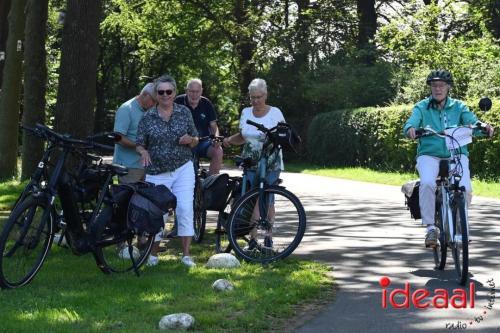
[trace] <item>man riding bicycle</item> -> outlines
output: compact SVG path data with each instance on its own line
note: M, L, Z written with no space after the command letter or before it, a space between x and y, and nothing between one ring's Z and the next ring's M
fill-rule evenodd
M479 120L462 101L449 97L450 90L453 85L453 76L448 70L435 70L430 72L426 80L431 90L431 95L417 103L414 107L411 116L404 125L403 131L405 135L411 139L416 139L416 129L428 126L439 132L443 131L448 128L474 124ZM427 227L425 242L425 247L435 247L437 243L437 234L435 226L435 203L436 181L439 171L440 160L451 158L444 138L436 136L427 136L419 139L417 151L417 168L420 178L419 201L423 225ZM464 172L459 185L466 188L468 205L471 203L472 192L469 167L468 152L465 145L461 149L460 161ZM493 126L487 125L485 131L490 138L494 132Z

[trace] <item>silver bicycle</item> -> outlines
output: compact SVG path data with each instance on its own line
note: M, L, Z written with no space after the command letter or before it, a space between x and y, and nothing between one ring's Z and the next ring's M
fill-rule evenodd
M487 125L478 121L475 125L461 126L448 129L443 132L438 132L429 127L423 128L416 130L417 137L436 135L445 139L451 155L450 159L445 159L440 161L439 173L437 181L435 223L436 227L439 231L437 246L433 248L433 252L436 268L441 270L445 267L447 256L447 249L451 251L459 284L464 285L468 279L469 267L469 245L470 241L468 213L468 203L466 189L460 183L463 173L462 165L460 160L461 148L471 142L473 131L477 129L484 130Z

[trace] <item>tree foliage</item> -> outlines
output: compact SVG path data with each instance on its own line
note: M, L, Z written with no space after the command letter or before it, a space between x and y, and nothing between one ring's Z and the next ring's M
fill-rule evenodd
M287 120L299 129L306 140L310 122L318 113L340 109L415 102L429 93L423 81L429 70L440 67L451 70L455 77L454 97L472 99L481 95L500 96L499 4L499 0L428 0L374 0L224 0L207 2L203 0L50 0L45 45L47 53L46 122L77 137L112 128L114 112L120 104L137 94L145 83L164 73L171 74L178 82L178 93L182 93L188 78L199 77L204 83L204 94L214 102L219 112L219 124L225 134L234 133L241 108L248 105L247 87L251 79L262 76L269 84L269 103L282 109ZM0 45L5 32L3 25L0 29ZM0 0L2 6L12 1ZM61 19L65 12L64 26Z
M406 102L415 102L429 93L423 83L430 69L444 68L449 70L453 73L455 81L453 95L458 98L469 99L483 95L500 96L500 66L498 62L500 54L500 46L495 41L485 24L487 19L463 1L459 4L452 2L448 2L442 5L432 4L419 8L414 15L406 15L381 28L377 38L384 57L399 67L395 77L395 85L399 88L394 99L395 103Z

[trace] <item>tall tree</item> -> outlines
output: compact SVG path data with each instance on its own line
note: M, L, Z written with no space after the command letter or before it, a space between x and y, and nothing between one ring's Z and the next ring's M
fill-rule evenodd
M25 32L26 39L25 44L25 67L23 124L31 127L38 123L44 123L46 102L45 98L47 78L46 52L45 48L46 32L46 26L48 15L48 0L28 0L27 9ZM23 132L22 160L22 168L21 179L29 178L33 172L43 152L43 142L38 138Z
M92 133L94 125L94 109L96 94L96 82L99 44L98 46L99 26L101 16L102 0L68 0L67 5L62 38L61 60L56 108L55 126L58 131L78 137L83 137Z
M253 29L249 29L251 25L250 17L252 10L248 0L236 0L233 8L236 26L236 28L239 33L234 35L234 39L233 41L239 64L239 73L238 77L240 92L240 110L249 103L247 101L248 85L255 75L255 63L253 60L257 45L254 39Z
M5 59L5 53L6 45L8 30L8 22L7 17L9 12L10 6L10 0L0 0L0 88L1 88L3 73L3 67Z
M7 42L6 57L3 75L3 80L2 89L0 93L0 179L7 179L16 175L17 171L18 128L20 108L20 100L22 76L23 42L24 34L25 14L26 0L17 0L12 2L8 18L9 22L9 30Z
M375 36L377 28L377 15L375 5L375 0L357 0L358 26L358 34L357 47L362 53L362 59L366 64L373 64L375 61L375 48L373 40Z

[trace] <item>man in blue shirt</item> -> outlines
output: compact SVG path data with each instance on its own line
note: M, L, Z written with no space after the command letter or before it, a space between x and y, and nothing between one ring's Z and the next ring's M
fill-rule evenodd
M187 106L191 111L196 128L200 137L204 137L212 134L217 136L219 135L219 131L217 123L217 116L212 103L207 98L202 96L202 80L194 78L188 81L186 88L186 94L183 94L176 97L175 103ZM222 165L223 157L223 152L221 147L221 143L213 143L208 140L203 140L192 150L197 153L199 157L206 157L210 159L209 175L218 174Z
M144 168L141 162L141 157L136 150L136 138L138 125L143 116L145 111L155 105L155 98L154 86L151 82L144 86L139 95L122 104L117 111L115 116L114 131L122 134L122 138L115 146L113 162L127 167L129 171L127 175L119 177L119 183L133 183L139 181L144 181L145 177L145 173Z

